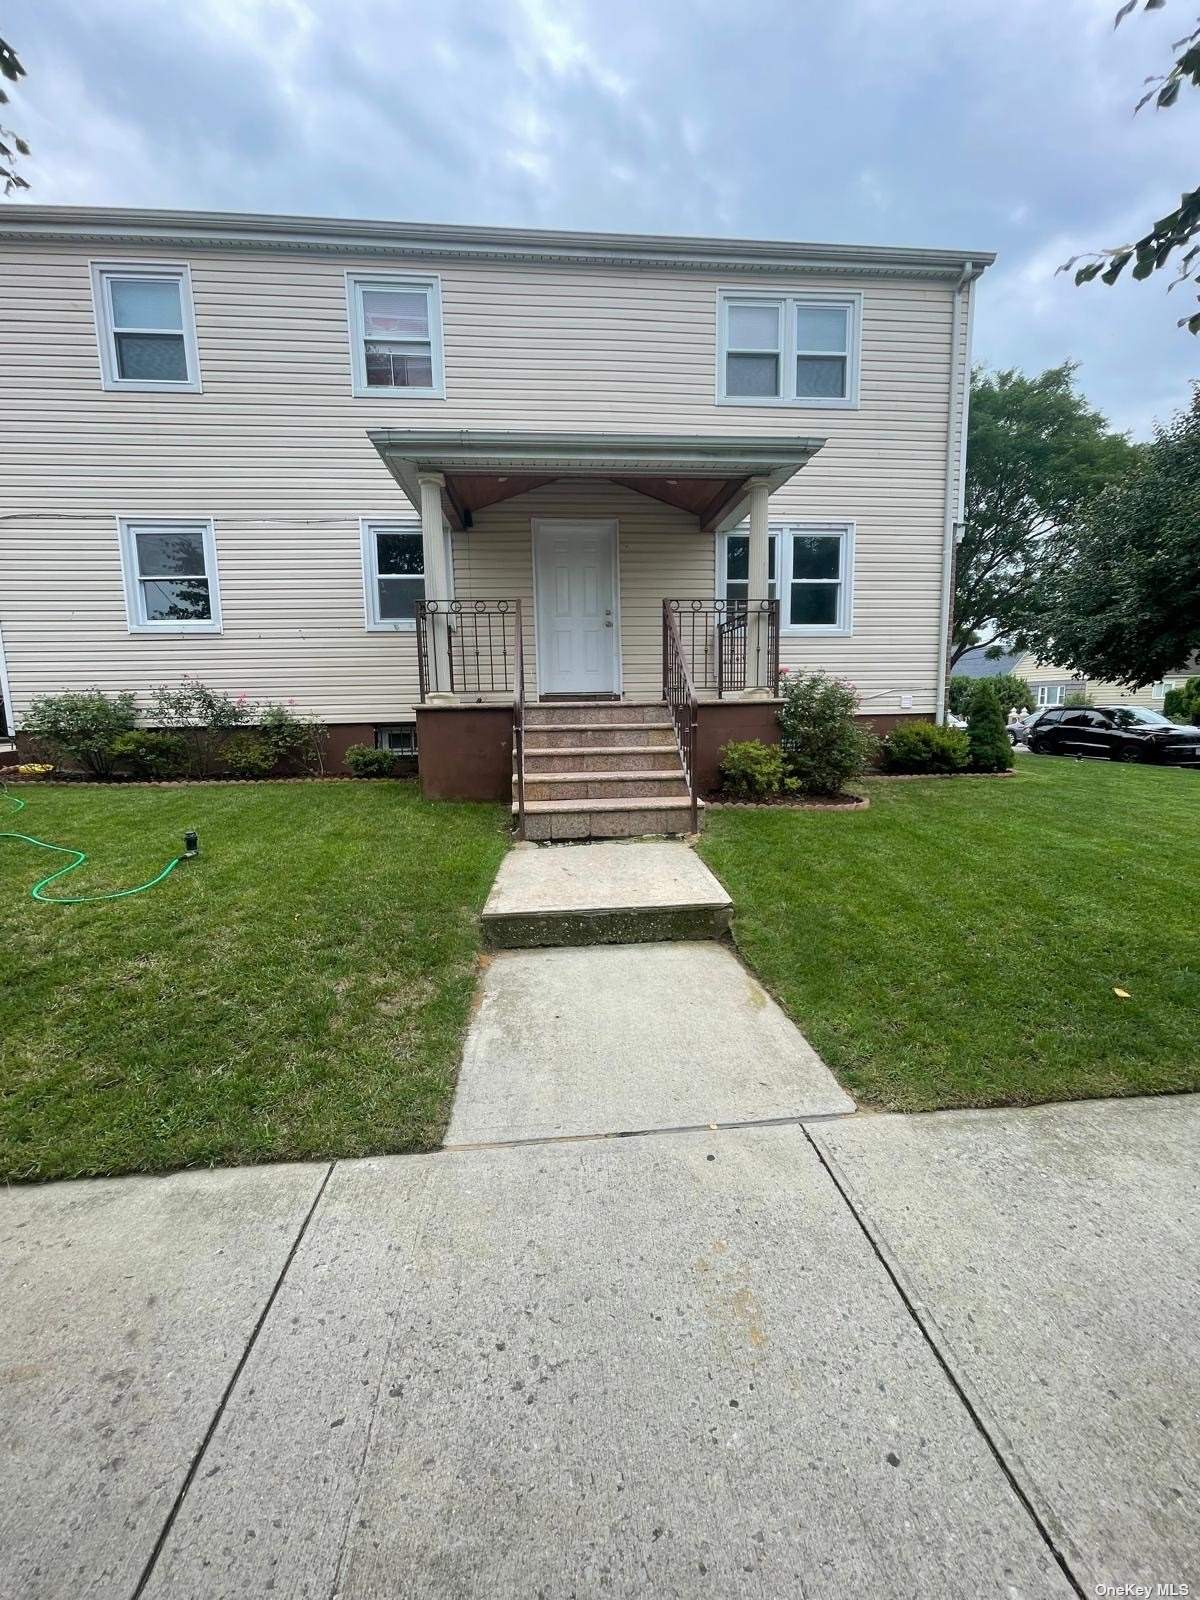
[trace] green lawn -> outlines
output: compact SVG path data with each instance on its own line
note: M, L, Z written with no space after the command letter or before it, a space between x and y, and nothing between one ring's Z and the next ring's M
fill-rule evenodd
M203 1165L428 1149L438 1144L445 1123L475 979L476 917L506 846L501 807L423 804L411 784L346 784L141 787L23 786L26 809L14 817L0 799L1 826L88 851L92 861L49 891L76 895L144 882L178 851L184 828L198 828L202 854L145 895L112 903L65 907L34 903L28 888L66 858L0 839L0 1178L37 1179Z
M1200 1089L1200 773L1026 756L1011 780L868 781L871 809L857 814L776 810L709 812L701 852L735 898L735 938L746 958L862 1104L916 1110Z

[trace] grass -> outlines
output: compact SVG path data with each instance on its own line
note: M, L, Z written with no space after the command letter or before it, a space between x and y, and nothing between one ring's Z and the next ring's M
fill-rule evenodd
M50 892L81 894L145 882L179 849L184 828L198 828L202 854L145 895L106 904L60 907L32 902L28 888L65 858L0 839L0 1177L31 1179L428 1149L440 1142L474 986L476 917L505 848L500 807L423 804L411 784L364 784L117 787L25 786L26 811L0 825L85 850L93 859Z
M1200 1089L1200 948L1196 936L1200 849L1200 773L1026 756L1013 779L868 782L871 810L857 814L776 810L709 812L701 852L735 898L735 938L747 959L860 1103L908 1111Z

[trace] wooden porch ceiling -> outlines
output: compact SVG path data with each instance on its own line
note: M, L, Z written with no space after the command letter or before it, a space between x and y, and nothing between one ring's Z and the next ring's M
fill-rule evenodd
M703 530L732 526L743 516L752 480L762 481L771 493L790 480L826 442L819 437L556 433L404 429L369 430L367 435L413 506L420 510L422 478L435 473L444 483L442 497L445 514L455 528L469 527L477 511L559 480L597 479L612 482L696 516Z
M603 479L696 516L707 527L746 488L746 476L731 477L697 476L684 477L604 475ZM452 522L458 527L467 526L476 512L560 480L557 476L450 471L445 474L445 495Z

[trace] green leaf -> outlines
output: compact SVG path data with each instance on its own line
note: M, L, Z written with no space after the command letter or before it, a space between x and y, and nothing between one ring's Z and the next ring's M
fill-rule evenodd
M1075 282L1077 286L1093 280L1102 272L1103 262L1096 262L1079 269L1075 274Z
M1135 280L1143 280L1149 277L1155 269L1155 262L1152 256L1151 258L1140 258L1134 267L1132 275Z
M1102 281L1110 286L1115 282L1131 258L1133 252L1125 251L1114 256L1108 267L1102 274Z
M1177 100L1182 80L1173 77L1166 85L1157 96L1157 108L1164 109L1171 107Z

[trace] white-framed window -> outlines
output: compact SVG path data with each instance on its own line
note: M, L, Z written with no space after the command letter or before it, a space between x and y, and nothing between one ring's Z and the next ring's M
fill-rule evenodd
M126 262L114 263L92 262L91 271L95 321L99 347L102 385L107 390L200 392L201 384L189 266Z
M1163 699L1167 693L1183 686L1178 680L1165 680L1151 685L1151 696L1155 699Z
M440 281L437 277L396 273L347 273L347 288L353 392L356 396L402 396L410 398L445 398Z
M400 756L417 756L416 723L407 723L398 725L376 729L376 747Z
M417 522L363 521L362 526L362 547L367 629L374 631L395 631L415 628L415 602L425 597L424 554L421 527Z
M119 538L129 631L133 632L220 632L222 624L214 531L211 519L119 518Z
M1037 708L1053 707L1059 707L1064 704L1068 694L1072 691L1070 686L1063 684L1044 684L1037 684L1035 689L1036 699ZM1076 690L1082 686L1076 685Z
M768 294L723 290L718 295L717 403L722 404L849 408L858 406L862 303L861 293L831 294L816 293Z
M749 599L749 534L739 530L724 535L718 544L718 594L730 600L743 601ZM777 571L779 536L777 532L771 532L768 543L768 598L775 599L778 593Z
M846 635L852 631L853 609L854 529L853 523L785 523L771 526L769 549L769 598L780 597L782 631L803 634ZM748 534L738 530L724 536L718 547L718 593L729 598L745 599L748 586Z

